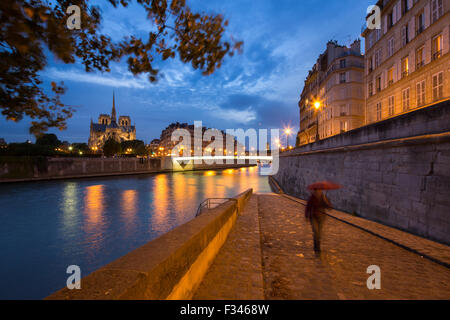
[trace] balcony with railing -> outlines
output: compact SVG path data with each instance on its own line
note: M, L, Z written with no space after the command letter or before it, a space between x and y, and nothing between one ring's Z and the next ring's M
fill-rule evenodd
M432 55L432 61L436 60L442 57L442 50L441 50L434 52Z
M416 30L416 36L417 36L422 33L425 29L426 28L422 25L423 26L419 26Z
M341 63L336 63L332 65L328 68L326 73L323 74L322 80L327 78L330 74L338 70L346 69L349 68L354 67L362 69L364 69L364 64L362 63L352 62L348 62L344 65L339 64Z
M416 66L416 70L418 70L424 66L425 64L425 62L423 61L421 61L417 63Z

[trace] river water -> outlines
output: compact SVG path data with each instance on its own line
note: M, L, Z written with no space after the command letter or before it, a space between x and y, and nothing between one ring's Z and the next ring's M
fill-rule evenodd
M194 218L198 205L206 198L221 198L232 197L252 187L255 192L270 192L267 177L260 176L257 167L230 170L179 173L93 178L38 182L6 184L0 185L0 299L41 299L66 285L67 276L66 270L69 265L78 265L81 269L81 276L85 276L99 268L149 241Z

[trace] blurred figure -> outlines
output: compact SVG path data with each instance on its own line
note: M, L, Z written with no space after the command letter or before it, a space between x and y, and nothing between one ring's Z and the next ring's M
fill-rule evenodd
M305 211L305 217L310 220L312 227L314 238L314 250L316 253L320 253L321 249L320 243L321 239L323 225L326 218L324 211L327 208L331 208L331 203L325 195L322 190L336 190L341 188L341 185L337 184L327 181L323 181L314 183L308 186L308 190L312 191L312 194L307 203Z
M332 207L330 202L321 189L313 189L312 195L310 197L307 203L305 211L305 217L310 221L312 228L314 239L314 251L319 254L321 250L321 243L322 231L323 225L326 219L326 215L324 213L324 209Z

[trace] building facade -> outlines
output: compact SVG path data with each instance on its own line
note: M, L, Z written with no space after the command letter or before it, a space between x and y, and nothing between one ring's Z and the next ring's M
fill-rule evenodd
M101 114L98 119L98 123L94 123L91 119L90 130L90 135L88 144L90 148L102 149L105 142L109 139L113 139L118 142L136 140L136 127L133 125L131 125L131 118L128 116L119 116L118 123L116 115L115 98L113 93L113 102L111 115Z
M183 149L180 155L189 156L194 155L195 151L200 152L208 151L213 155L233 155L233 151L237 156L237 150L243 150L243 146L237 142L236 137L226 134L224 130L212 129L213 130L217 130L221 134L223 139L222 143L217 150L209 150L209 145L215 140L209 141L202 140L202 146L195 150L194 140L195 136L195 126L187 123L181 123L177 122L171 124L162 131L159 141L159 145L155 154L158 156L172 156L172 149L180 143L177 141L172 141L172 135L176 130L181 129L187 130L190 134L191 138L190 144L191 152L187 149L187 143L186 145L186 149ZM227 139L234 142L234 150L227 150ZM209 129L202 126L201 131L202 138Z
M376 3L381 8L381 29L365 30L362 35L365 39L365 73L366 123L368 124L383 120L449 99L450 91L449 73L450 63L449 45L450 35L449 25L450 21L450 0L381 0Z
M320 55L316 63L309 72L299 101L300 119L300 130L297 137L297 146L314 142L320 139L324 139L361 126L365 124L364 117L364 58L361 52L361 42L357 40L348 47L340 45L335 41L328 42L326 51Z

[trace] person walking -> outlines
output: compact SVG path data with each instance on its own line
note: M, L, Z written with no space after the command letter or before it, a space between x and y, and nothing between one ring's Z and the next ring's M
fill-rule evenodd
M321 247L322 231L323 227L326 217L324 210L332 207L330 202L322 190L329 190L338 189L341 187L336 184L328 182L319 182L308 186L308 189L312 191L312 193L307 203L305 211L305 217L310 221L312 228L314 240L314 250L317 254L321 252Z

